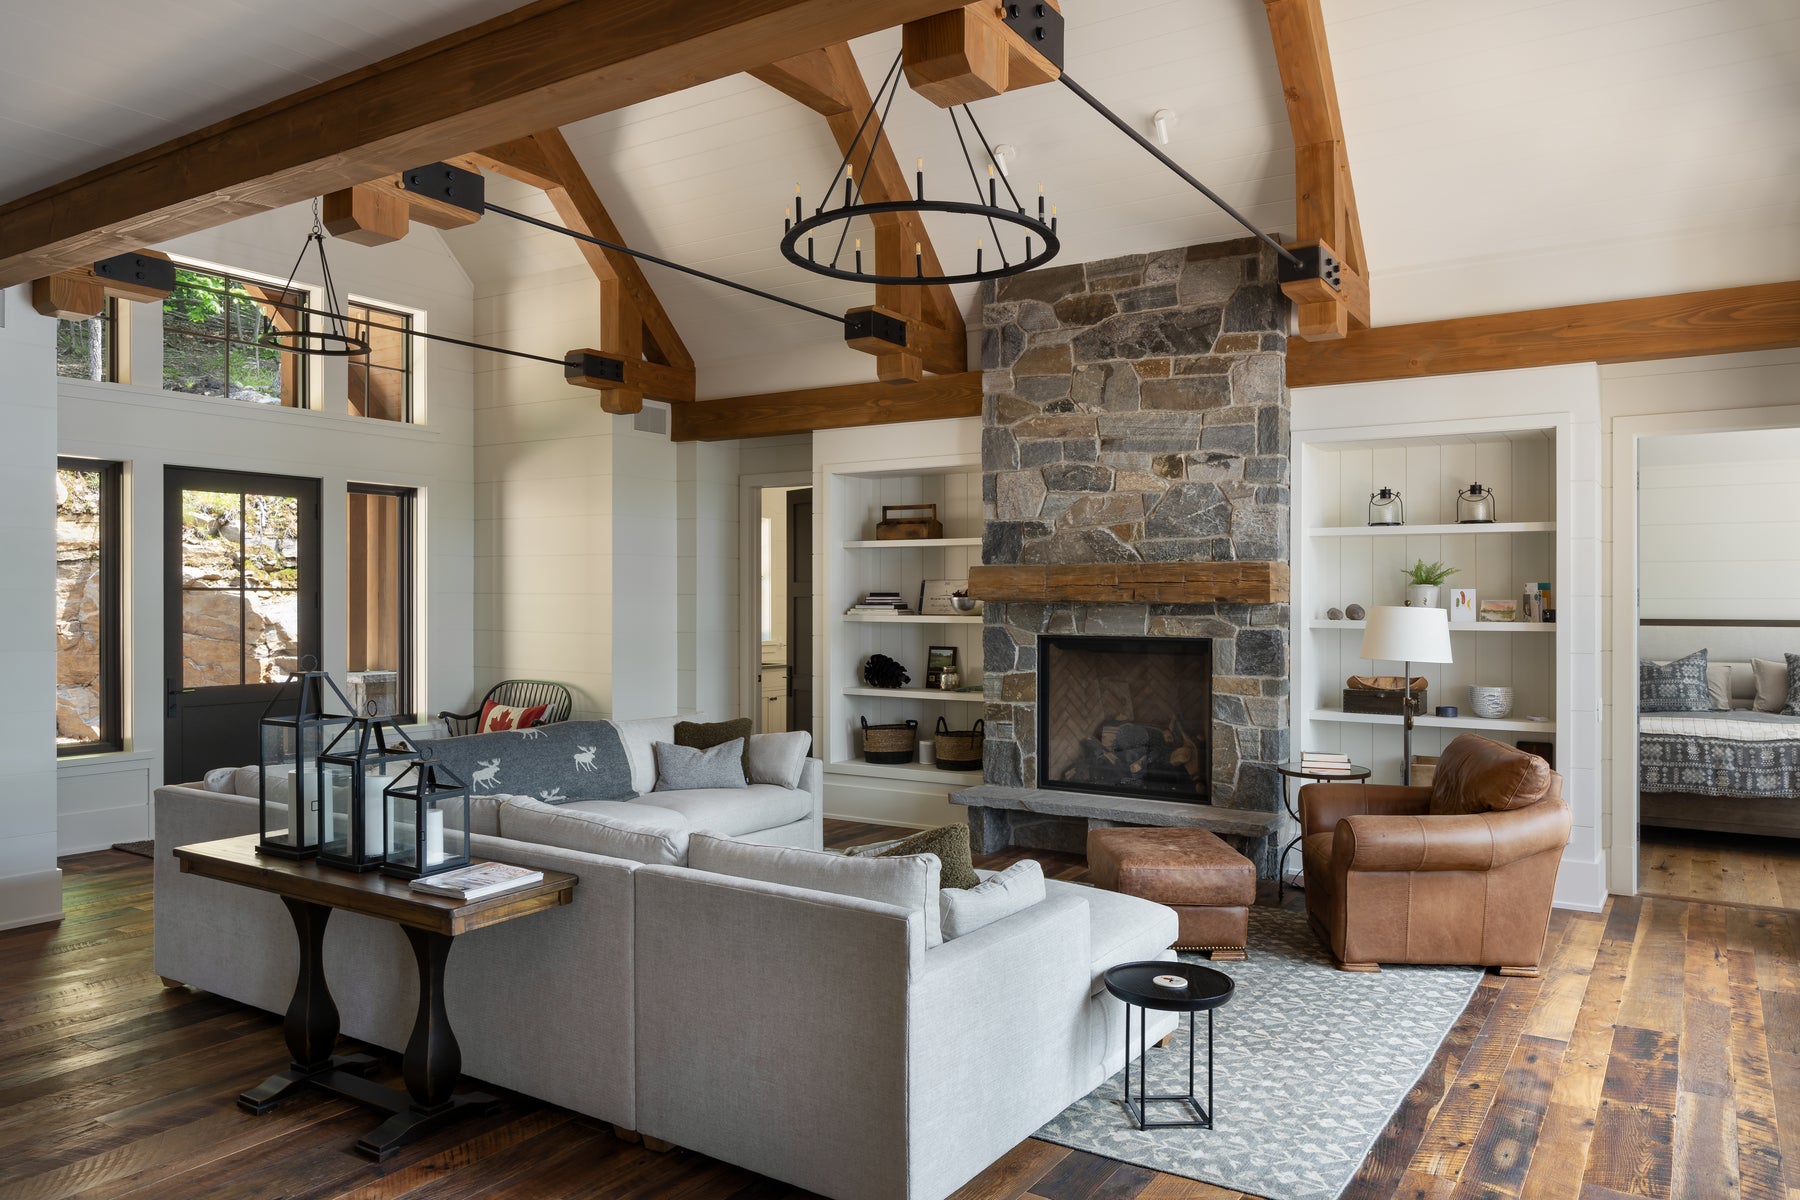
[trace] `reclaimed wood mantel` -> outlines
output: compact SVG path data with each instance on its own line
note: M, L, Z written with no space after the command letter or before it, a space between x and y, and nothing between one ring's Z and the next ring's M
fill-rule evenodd
M970 567L968 595L981 601L1125 603L1286 603L1289 598L1290 567L1283 561L1196 561L1163 563L1131 562L1069 565L1003 565Z

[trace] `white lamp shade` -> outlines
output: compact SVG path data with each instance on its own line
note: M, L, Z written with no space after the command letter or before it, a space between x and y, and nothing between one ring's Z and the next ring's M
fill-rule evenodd
M1382 661L1447 663L1453 661L1446 610L1435 607L1374 606L1368 610L1361 648L1362 658Z

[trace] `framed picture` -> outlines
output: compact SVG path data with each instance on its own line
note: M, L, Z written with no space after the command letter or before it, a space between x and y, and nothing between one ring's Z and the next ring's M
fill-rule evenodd
M945 579L934 580L929 579L922 581L918 612L923 616L951 616L960 615L951 602L953 592L966 588L966 581Z
M1476 619L1483 622L1513 622L1517 620L1518 602L1511 600L1486 600L1479 603Z
M1477 592L1473 589L1458 588L1451 590L1451 601L1448 619L1452 622L1472 622L1476 620L1478 604Z
M946 671L956 671L958 662L958 648L953 646L930 646L928 650L926 688L935 689L939 687L942 674Z

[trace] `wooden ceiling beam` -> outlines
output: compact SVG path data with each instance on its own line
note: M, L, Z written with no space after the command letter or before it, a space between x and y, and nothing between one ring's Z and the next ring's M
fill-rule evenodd
M903 384L864 383L705 401L672 408L672 438L676 441L712 441L807 432L819 429L869 426L916 421L979 416L982 405L982 372L972 371L961 374L928 376L921 381Z
M566 124L756 67L820 45L841 42L941 11L946 0L887 0L877 5L844 4L841 0L724 0L706 5L619 3L615 0L538 0L510 12L253 109L0 206L0 286L12 285L368 181L465 151Z
M403 239L410 229L410 209L404 196L390 189L370 183L328 193L321 198L322 224L334 237L362 246L379 246Z
M543 191L565 226L573 230L622 245L628 244L560 130L550 129L489 147L473 157L499 172ZM663 356L674 366L692 375L696 363L635 257L580 241L575 243L603 284L615 279Z
M97 278L75 271L66 271L32 281L31 306L42 315L61 320L84 320L99 316L105 308L106 293Z
M1367 299L1368 275L1334 79L1319 0L1264 0L1294 144L1296 179L1296 245L1323 243L1338 257L1346 285L1334 299L1307 300L1288 284L1283 289L1298 306L1298 337L1305 340L1342 338L1351 326L1367 327L1370 320Z
M903 66L910 88L934 104L946 108L996 96L1006 92L1057 80L1062 70L1002 19L999 5L990 0L977 0L954 10L906 22L902 42ZM1046 0L1050 8L1060 13L1059 0Z
M1354 330L1341 341L1289 343L1286 378L1291 388L1590 362L1609 363L1800 347L1800 280L1778 283Z
M565 364L565 378L570 384L602 391L626 393L625 402L634 394L640 403L645 396L672 403L678 411L691 405L695 397L695 376L692 370L627 358L608 350L581 347L568 352L569 363ZM586 369L586 365L604 366L607 362L617 362L619 378L613 378L594 370ZM637 411L637 409L609 409L608 411Z
M824 116L842 153L847 154L863 178L862 199L868 202L885 202L913 198L912 181L901 166L889 139L884 137L869 158L874 128L858 129L873 102L864 77L848 45L841 42L751 70L749 74ZM962 313L948 285L877 285L875 304L907 315L917 315L950 335L942 350L923 362L924 369L943 374L967 370L967 333ZM902 274L911 269L916 246L927 274L942 274L943 267L921 218L915 212L876 217L876 268L880 272ZM910 312L914 304L922 306L917 314Z

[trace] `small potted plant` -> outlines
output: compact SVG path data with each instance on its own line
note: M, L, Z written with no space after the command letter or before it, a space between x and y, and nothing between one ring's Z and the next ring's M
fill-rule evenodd
M1412 567L1402 570L1408 579L1406 606L1411 607L1438 607L1440 586L1450 576L1459 572L1459 568L1451 567L1438 560L1428 564L1420 557Z

